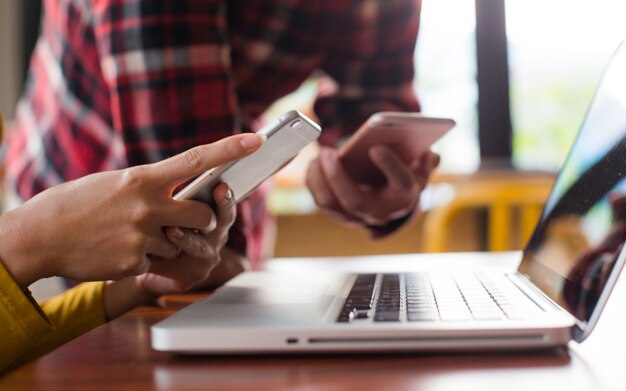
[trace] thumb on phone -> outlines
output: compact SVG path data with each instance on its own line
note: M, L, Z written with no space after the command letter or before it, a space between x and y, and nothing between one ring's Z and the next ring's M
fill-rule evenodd
M160 178L161 183L166 186L175 185L195 177L210 169L221 165L233 160L240 159L254 152L260 148L266 139L265 135L261 135L253 133L248 133L228 137L213 143L195 147L184 152L150 166L150 169L157 178Z

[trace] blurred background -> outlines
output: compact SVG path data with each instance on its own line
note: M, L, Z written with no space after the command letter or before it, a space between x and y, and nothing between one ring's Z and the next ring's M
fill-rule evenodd
M303 172L315 149L308 150L277 176L269 206L278 214L276 256L319 255L457 250L504 250L521 248L530 234L558 169L573 141L603 70L614 50L626 35L626 2L621 0L423 0L420 34L415 52L417 77L414 84L425 115L451 117L457 122L457 127L435 147L442 157L442 165L422 201L424 213L399 235L383 241L370 242L365 232L354 232L317 214L311 198L302 185ZM41 4L36 0L0 0L0 105L10 121L22 87L29 56L36 38ZM315 90L316 80L311 80L295 93L279 102L266 113L268 120L289 108L309 109ZM303 230L315 230L327 245L303 239Z

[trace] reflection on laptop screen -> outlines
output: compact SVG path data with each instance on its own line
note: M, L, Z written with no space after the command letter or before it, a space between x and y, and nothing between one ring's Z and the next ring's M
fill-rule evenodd
M520 270L556 302L568 310L584 323L589 320L626 238L626 143L626 47L623 43L615 54L605 73L574 145L560 173L545 207L542 218L525 251Z

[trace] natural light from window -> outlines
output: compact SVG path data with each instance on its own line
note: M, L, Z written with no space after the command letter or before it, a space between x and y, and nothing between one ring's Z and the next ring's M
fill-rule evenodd
M442 157L441 171L464 173L476 171L480 163L477 135L477 99L475 37L475 12L474 1L462 0L423 0L421 22L415 58L417 75L415 83L416 92L422 105L422 114L432 116L449 117L455 120L458 125L435 147Z
M506 9L510 75L512 119L514 132L513 147L515 166L522 169L555 171L559 168L578 130L602 73L613 52L626 35L626 24L623 19L626 14L626 2L622 0L513 0L506 0Z

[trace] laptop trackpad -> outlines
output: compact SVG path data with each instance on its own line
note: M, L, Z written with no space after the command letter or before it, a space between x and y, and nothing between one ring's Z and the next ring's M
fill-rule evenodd
M282 276L278 273L269 274L263 273L249 273L249 276L231 281L228 285L218 290L216 294L202 303L207 309L206 314L211 314L211 323L235 323L259 326L264 323L286 322L291 324L303 322L309 323L314 322L319 322L328 309L336 295L342 279L336 278L314 278L310 275L299 278L292 275Z

